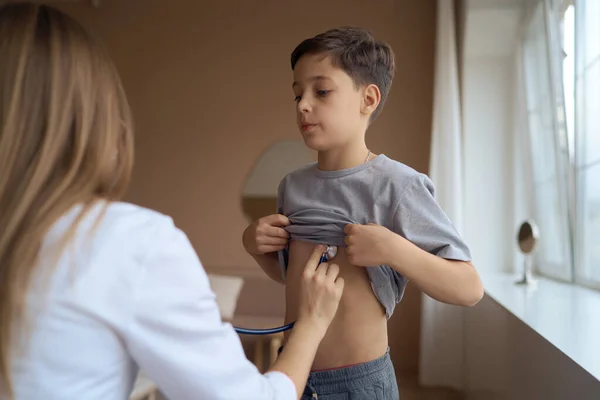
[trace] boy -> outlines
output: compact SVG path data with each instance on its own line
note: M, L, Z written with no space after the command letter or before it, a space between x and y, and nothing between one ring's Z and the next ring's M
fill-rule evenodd
M272 279L286 284L286 323L296 320L301 271L316 243L338 246L338 253L332 261L340 266L340 275L345 279L345 288L336 316L319 348L303 398L339 394L354 399L398 399L398 389L388 349L387 322L401 298L407 281L411 280L430 297L446 303L472 307L482 298L483 290L479 277L471 262L469 249L434 199L432 182L425 176L405 165L369 151L365 142L366 129L380 113L390 89L394 72L394 56L391 48L361 29L345 27L328 31L300 43L291 55L298 125L306 146L318 152L318 162L288 174L280 183L277 213L260 219L246 229L243 236L244 246Z

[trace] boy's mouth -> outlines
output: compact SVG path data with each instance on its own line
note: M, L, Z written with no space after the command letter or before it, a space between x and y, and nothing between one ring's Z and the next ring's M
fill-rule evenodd
M302 124L301 126L301 130L304 132L310 132L315 129L317 125L315 124Z

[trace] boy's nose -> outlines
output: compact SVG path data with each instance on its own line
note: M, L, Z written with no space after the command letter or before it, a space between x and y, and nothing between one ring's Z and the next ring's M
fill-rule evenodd
M310 112L312 108L308 100L309 99L302 98L298 103L298 112L303 113Z

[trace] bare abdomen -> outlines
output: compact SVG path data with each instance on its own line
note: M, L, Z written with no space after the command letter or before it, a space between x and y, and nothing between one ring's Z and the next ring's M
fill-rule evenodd
M331 261L340 266L340 274L345 280L344 292L336 315L327 333L318 350L313 366L313 370L333 368L370 361L383 355L386 351L388 346L387 333L387 323L384 310L376 298L371 287L365 268L352 266L348 262L343 248L339 248L337 257ZM301 276L307 261L316 244L304 242L292 241L290 245L289 260L286 278L286 323L296 320L298 313L298 293Z

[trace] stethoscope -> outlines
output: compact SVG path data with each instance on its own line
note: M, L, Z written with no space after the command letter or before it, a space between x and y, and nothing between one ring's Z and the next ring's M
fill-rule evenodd
M279 327L260 329L253 329L237 327L234 326L235 331L240 334L251 335L264 335L273 334L286 331L292 328L295 322L292 322L285 325ZM330 246L328 245L326 249L320 257L319 264L326 262L334 258L337 254L337 246Z

